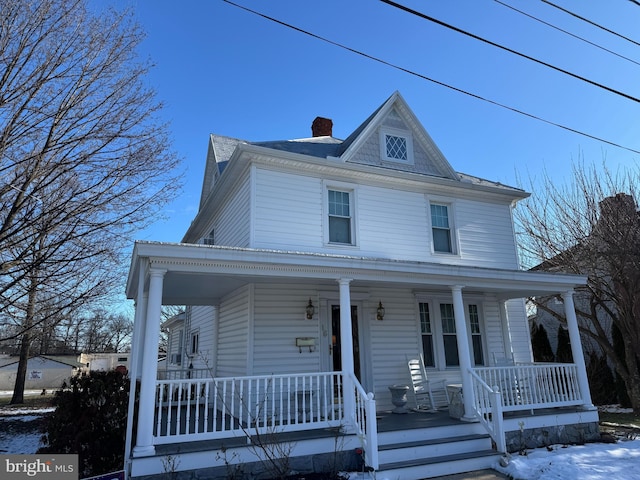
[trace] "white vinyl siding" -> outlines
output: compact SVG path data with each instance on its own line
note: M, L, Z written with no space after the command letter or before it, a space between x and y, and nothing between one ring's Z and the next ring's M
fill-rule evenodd
M180 366L184 363L184 330L182 326L177 328L175 327L170 329L169 333L167 354L168 356L168 364L173 367Z
M320 179L261 169L255 169L256 180L254 226L253 236L255 248L292 249L310 251L320 251L322 247L323 232L322 225L322 184Z
M526 314L525 304L523 299L516 299L506 302L509 325L511 336L512 346L514 354L514 360L517 362L529 363L533 361L533 356L531 348L530 333L528 321Z
M467 200L457 200L455 206L457 237L462 264L483 267L510 268L519 268L516 250L514 233L511 215L511 206L502 204L486 203Z
M466 199L455 199L455 207L449 210L454 230L451 238L456 242L455 255L432 254L432 237L429 206L432 198L421 193L359 184L354 194L355 205L353 210L357 247L358 255L412 261L426 261L439 263L500 268L518 268L510 206ZM251 216L253 220L252 247L325 253L344 253L344 245L324 244L324 226L328 220L324 203L326 188L332 187L332 182L317 178L258 168L255 171L255 199L251 202L255 210ZM236 222L245 225L248 215L237 212ZM220 230L216 229L216 244L224 246Z
M199 352L192 358L193 367L200 369L205 368L211 370L210 375L214 375L215 358L212 357L215 353L213 349L214 329L215 327L214 308L210 306L191 306L191 321L190 323L191 333L198 333Z
M218 329L219 345L217 360L217 376L223 377L248 374L247 363L249 344L249 325L250 293L248 288L243 288L226 297L220 304L219 313L220 321Z
M430 256L428 252L430 243L428 238L429 232L427 211L428 207L423 195L395 190L390 190L378 187L358 186L358 211L359 251L364 255L368 254L372 256L397 260L425 261Z
M309 298L313 298L314 304L318 305L316 291L304 286L285 284L271 284L256 284L254 290L254 330L253 375L262 375L276 373L300 373L321 371L320 364L320 355L319 310L312 320L306 319L305 308ZM297 337L315 338L316 346L311 349L303 348L301 352L295 341Z
M482 302L482 310L484 323L485 341L487 348L487 352L485 355L485 365L493 364L494 357L501 358L505 358L509 356L509 350L508 346L509 340L504 338L508 333L502 322L500 302L497 300L486 300Z
M326 325L327 306L337 302L338 287L322 286L320 290L308 285L267 283L244 288L224 298L220 306L219 346L216 376L255 375L313 372L324 371L323 364L328 354L328 332ZM360 332L366 373L365 384L375 395L378 409L392 409L388 385L408 382L407 355L418 355L422 350L422 339L419 317L419 301L411 289L386 289L352 290L352 302L359 305ZM502 327L498 300L485 299L481 302L471 298L465 301L465 313L469 304L478 304L481 320L482 334L486 336L485 364L492 352L504 350L501 337ZM435 322L440 322L440 303L451 303L444 297L433 297L429 305L434 333L436 367L429 370L430 379L447 379L451 383L459 382L459 370L455 367L445 368L441 329ZM212 307L193 307L192 324L200 329L200 349L204 357L212 348L211 328L205 330L204 325L211 325ZM299 350L295 345L295 337L310 337L316 339L316 345L310 353L308 349ZM313 320L306 320L305 307L310 297L318 310ZM386 312L383 322L376 320L375 313L378 300L383 302ZM319 300L317 296L327 291L335 294L336 300ZM526 337L513 339L515 344L524 344L529 341ZM518 307L516 303L510 310L517 317ZM526 317L516 323L526 326ZM527 335L526 329L521 329L519 335ZM253 325L253 333L249 335L249 325ZM252 348L253 353L249 355L248 348ZM202 368L194 362L194 367Z
M380 290L372 290L370 296L372 300L364 305L363 319L368 331L370 350L370 368L369 375L373 380L372 390L375 395L377 409L382 410L393 408L388 385L409 382L407 360L407 355L417 355L421 352L419 324L416 320L416 305L414 296L410 290L394 289L384 289ZM381 299L386 311L384 321L375 320L376 299ZM439 378L440 372L435 372L433 379Z
M208 232L215 230L215 241L217 245L244 247L250 246L250 185L249 176L247 175L233 192L226 200L222 207L217 213Z

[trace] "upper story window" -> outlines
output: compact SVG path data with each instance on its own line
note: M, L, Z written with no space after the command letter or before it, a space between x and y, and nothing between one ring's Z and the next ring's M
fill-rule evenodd
M352 245L354 244L354 236L353 232L354 228L353 207L352 191L347 191L330 189L327 191L328 205L328 237L329 243L334 243Z
M413 163L413 140L410 132L396 129L386 128L382 128L380 132L380 138L381 156L383 160L406 163Z
M449 206L444 204L431 203L430 207L433 239L433 248L435 252L453 253L452 241L452 237Z
M203 241L202 243L205 245L215 245L215 231L216 230L212 229L209 234L205 237L204 236Z

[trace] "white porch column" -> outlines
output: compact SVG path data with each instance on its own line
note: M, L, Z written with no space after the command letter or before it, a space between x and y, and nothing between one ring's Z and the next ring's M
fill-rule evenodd
M355 420L356 406L354 385L352 379L354 373L353 340L351 312L350 285L351 279L340 278L339 283L340 311L340 334L342 371L344 372L343 384L344 409L345 417L349 422Z
M140 377L140 372L142 360L142 345L138 344L145 328L146 318L146 309L148 297L143 291L144 287L144 279L142 279L142 284L139 284L135 303L134 326L131 343L131 348L129 364L130 386L128 408L128 417L125 442L125 462L128 462L132 446L133 424L135 405L137 382Z
M573 298L573 289L562 294L569 335L573 360L577 367L578 381L584 403L583 408L590 410L597 408L592 403L588 381L585 362L577 320Z
M500 300L499 303L502 322L503 340L505 352L505 358L513 358L513 351L511 335L509 317L506 300Z
M149 288L146 320L143 333L144 343L141 370L141 379L139 403L136 445L133 450L133 455L137 457L142 456L147 456L155 454L155 448L152 443L153 433L153 421L155 410L155 396L157 375L158 347L161 313L163 280L166 270L155 269L151 268L149 272Z
M474 402L472 383L469 371L472 365L471 360L468 334L466 324L465 313L462 292L462 286L451 286L453 302L457 343L460 368L462 376L462 388L464 408L464 414L461 420L466 421L474 421L476 416L472 415Z

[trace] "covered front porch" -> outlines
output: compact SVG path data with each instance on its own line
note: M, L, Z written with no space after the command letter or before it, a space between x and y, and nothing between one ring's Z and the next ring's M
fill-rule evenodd
M583 277L374 259L190 245L137 244L128 292L136 299L136 318L131 367L132 381L140 380L139 408L135 430L132 422L128 427L127 458L134 478L152 474L161 452L171 447L244 441L249 451L258 443L288 435L314 436L313 450L331 452L339 435L341 452L361 451L363 464L374 470L386 469L389 446L409 442L386 438L380 427L390 404L385 391L390 383L406 381L405 352L376 350L370 358L386 357L396 364L357 376L354 361L354 303L360 302L360 313L387 291L384 304L404 307L406 311L404 323L372 323L392 335L399 325L410 326L416 321L406 300L432 291L451 300L455 327L459 366L433 373L447 376L462 390L462 415L459 419L444 415L452 425L425 426L422 440L432 445L445 444L454 428L467 432L458 435L479 436L475 451L490 451L496 455L509 450L509 433L522 429L519 419L514 425L513 416L535 418L530 425L551 425L559 419L572 424L598 422L591 402L573 304L572 289L584 281ZM250 369L239 375L219 375L220 367L182 369L160 379L157 372L157 343L161 305L214 305L218 322L229 310L223 301L244 288L251 305L248 325L257 325L271 317L260 310L261 285L291 285L290 296L296 295L295 288L317 292L315 303L325 310L334 304L340 307L336 325L342 342L340 369L290 372L300 367L284 360L280 372L252 375ZM502 325L500 353L513 355L515 349L509 340L508 299L561 292L564 302L575 363L559 365L518 362L500 367L492 362L492 349L486 349L484 367L473 361L465 308L468 297L485 299L487 310L497 304L495 326ZM322 351L291 358L316 359L319 366L331 345L313 344ZM536 413L556 408L554 421ZM397 415L396 433L406 431ZM335 440L328 440L317 432L330 432ZM322 328L321 313L316 313L318 319L315 328ZM456 449L453 444L446 444L447 452ZM412 352L417 349L414 333ZM129 419L134 419L132 402ZM247 335L258 336L250 328Z
M221 472L230 468L265 460L276 452L285 452L293 458L332 457L342 453L342 463L358 470L368 468L387 473L406 468L416 461L417 450L425 458L451 458L429 468L432 475L450 473L469 462L477 468L487 468L502 454L536 446L536 432L544 432L546 444L591 441L597 433L597 411L586 408L580 391L575 364L532 364L510 367L489 367L471 370L475 390L483 378L494 381L496 387L474 398L475 422L454 418L446 407L434 412L408 408L406 415L377 410L371 394L367 395L354 378L355 411L347 412L343 373L259 376L238 378L192 378L206 372L184 371L183 379L157 380L153 441L155 452L152 456L139 457L132 462L132 478L163 473L165 458L180 458L184 468L205 469ZM513 389L498 390L497 384L511 385ZM423 472L417 478L427 478ZM562 432L555 431L561 425Z

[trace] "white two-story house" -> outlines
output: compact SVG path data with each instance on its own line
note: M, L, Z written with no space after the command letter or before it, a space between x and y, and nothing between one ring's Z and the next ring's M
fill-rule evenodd
M180 243L136 242L126 292L137 303L130 375L140 388L138 415L131 414L127 442L126 469L133 479L166 473L168 457L173 470L223 478L232 466L236 474L275 466L272 457L281 457L279 467L302 471L320 470L329 463L344 470L367 468L391 478L418 479L492 466L505 452L561 440L568 434L586 440L598 437L597 412L591 403L573 304L573 289L585 283L586 277L519 270L511 212L518 201L528 197L525 191L454 171L400 94L395 92L344 141L332 137L332 121L318 116L312 126L312 137L285 141L251 142L215 135L210 137L199 211ZM569 325L575 364L533 364L524 297L561 293ZM179 350L166 355L175 361L159 376L157 370L158 338L162 305L186 305ZM432 383L439 411L419 409L408 365L409 359L422 359L421 375Z

